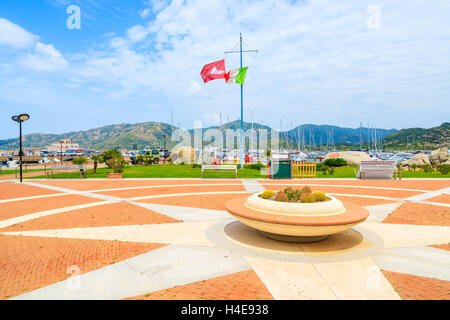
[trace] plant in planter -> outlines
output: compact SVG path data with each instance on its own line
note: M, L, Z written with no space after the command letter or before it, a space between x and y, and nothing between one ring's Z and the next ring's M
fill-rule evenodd
M106 164L112 169L113 169L114 174L108 174L108 177L122 177L122 173L124 168L127 164L123 157L114 157L106 161Z
M310 187L305 186L301 189L289 187L284 189L285 190L277 192L270 190L266 190L257 196L263 199L277 201L281 202L300 203L308 203L323 202L331 200L331 198L327 197L325 193L321 191L312 191Z

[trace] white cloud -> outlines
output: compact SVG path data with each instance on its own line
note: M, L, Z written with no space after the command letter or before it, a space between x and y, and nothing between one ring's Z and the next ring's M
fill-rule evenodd
M5 19L0 18L0 46L2 45L10 47L16 49L20 49L29 48L33 46L38 39L38 37L30 33L21 27Z
M37 71L54 71L64 69L68 66L68 63L60 52L54 48L52 44L44 44L39 41L36 45L34 53L29 53L23 58L21 60L22 65L27 68Z
M140 25L136 25L127 30L127 35L129 40L134 43L143 41L149 32L148 33L147 29Z
M144 9L140 11L139 12L139 13L142 18L146 18L150 13L151 12L149 8L145 8L147 9Z
M148 24L135 26L123 31L124 35L105 39L103 44L93 43L90 50L66 55L71 64L60 75L67 78L62 83L78 84L69 78L81 79L81 87L98 90L98 100L105 99L105 109L111 96L115 99L132 99L135 105L147 105L149 97L154 105L170 105L179 109L179 117L185 119L186 127L204 114L215 114L220 111L235 120L240 110L240 90L238 85L226 85L221 79L202 84L199 73L204 64L224 58L224 50L236 49L241 31L244 37L244 48L260 49L259 54L244 54L244 65L249 66L244 91L244 119L249 119L250 110L255 110L256 119L265 118L265 123L277 127L281 118L298 122L338 124L357 127L360 121L369 121L392 127L420 125L421 120L433 124L450 115L442 111L448 109L450 78L450 33L448 0L437 0L430 6L419 0L410 0L407 7L399 3L386 0L376 1L381 10L381 29L372 31L366 27L367 9L373 0L359 0L336 2L329 0L302 1L280 0L209 0L206 6L204 0L151 1L148 5L152 12L145 11ZM226 69L239 67L239 54L226 55ZM419 117L407 112L412 110L428 110ZM148 116L155 117L164 112L156 110ZM36 53L32 53L30 58L34 66ZM55 60L66 61L62 55ZM421 19L417 19L417 12L421 12Z

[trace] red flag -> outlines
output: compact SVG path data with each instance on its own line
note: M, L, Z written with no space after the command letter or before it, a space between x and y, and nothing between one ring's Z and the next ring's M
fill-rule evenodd
M205 83L212 80L225 78L226 73L225 66L225 60L218 60L220 61L213 62L205 65L202 70L200 74L204 82Z

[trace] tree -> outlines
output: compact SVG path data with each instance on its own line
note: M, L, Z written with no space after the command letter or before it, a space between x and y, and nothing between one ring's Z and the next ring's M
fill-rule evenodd
M94 164L93 173L96 174L97 167L98 163L103 163L104 161L103 157L100 155L93 155L91 156L91 160L92 160Z
M87 162L87 159L85 157L81 157L82 156L78 157L74 157L72 161L73 164L78 165L82 165Z
M109 166L107 167L113 168L108 164L108 160L115 158L123 158L119 150L115 149L111 149L103 152L102 152L101 156L103 161Z

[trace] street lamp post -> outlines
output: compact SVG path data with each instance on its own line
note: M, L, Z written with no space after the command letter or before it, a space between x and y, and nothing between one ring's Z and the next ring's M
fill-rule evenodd
M17 116L12 116L12 120L18 122L19 124L19 150L20 170L20 181L22 184L23 179L22 168L22 159L23 155L22 144L22 122L23 122L29 119L31 117L27 114L21 114Z
M63 151L62 153L63 147L62 149L63 140L58 141L60 142L60 153L61 161L61 165L63 165Z

